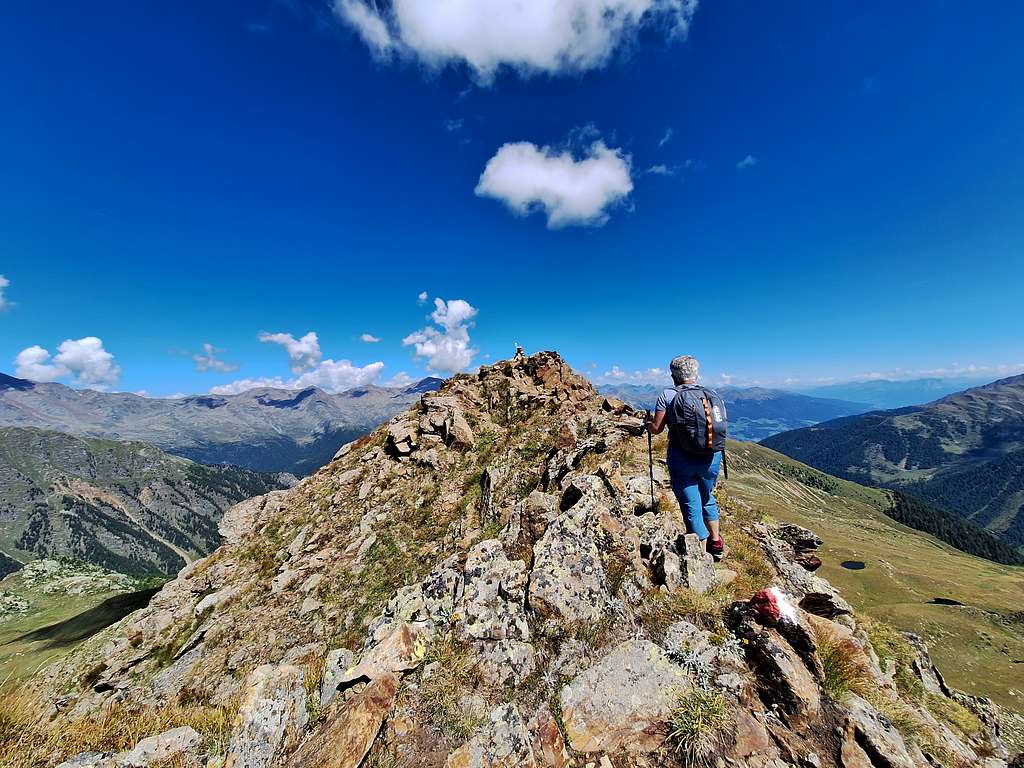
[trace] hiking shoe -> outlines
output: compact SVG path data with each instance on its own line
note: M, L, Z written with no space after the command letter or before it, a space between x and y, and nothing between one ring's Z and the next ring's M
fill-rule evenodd
M712 555L713 559L717 562L721 561L724 557L725 553L724 540L721 538L714 540L709 537L707 544L707 552Z

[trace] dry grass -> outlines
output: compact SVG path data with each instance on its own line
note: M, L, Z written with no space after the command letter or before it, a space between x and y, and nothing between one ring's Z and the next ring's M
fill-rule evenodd
M469 656L467 649L449 635L433 644L426 652L424 659L424 668L432 668L432 673L423 677L418 686L417 707L427 720L454 742L465 741L479 725L479 721L463 707L463 696L478 687L480 681L478 673Z
M713 756L724 740L725 732L731 725L727 702L719 691L695 688L680 693L676 704L669 717L669 741L687 766L707 766L711 764Z
M732 585L715 585L703 594L688 589L684 589L668 594L658 590L651 591L646 597L642 611L639 617L642 625L646 628L655 641L661 641L670 625L677 621L684 619L711 631L717 631L723 628L723 612L733 599Z
M862 652L853 640L838 640L824 632L816 632L817 653L823 668L824 675L822 686L834 700L841 701L851 693L865 697L878 687L861 662Z
M96 713L94 717L71 722L40 723L38 702L28 689L8 689L0 692L0 768L30 768L57 763L81 752L94 751L122 751L130 749L141 739L181 726L190 726L204 738L204 748L209 755L224 755L238 703L222 707L166 705L161 707L131 707L116 705Z

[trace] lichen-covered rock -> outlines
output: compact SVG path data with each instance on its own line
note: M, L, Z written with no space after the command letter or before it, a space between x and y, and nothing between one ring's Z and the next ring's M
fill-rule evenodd
M682 576L686 587L702 595L716 583L717 577L713 566L715 561L701 546L699 538L694 534L686 534L683 538L684 543L681 561Z
M609 597L603 565L586 516L581 516L575 509L562 514L549 528L534 549L534 565L530 576L529 605L541 617L553 620L566 628L597 621L605 612Z
M537 764L532 751L532 738L515 704L504 704L491 711L485 729L472 738L454 752L450 754L445 763L445 768L534 768Z
M182 726L157 735L145 738L138 742L135 747L117 758L119 765L125 768L144 768L155 763L165 763L188 751L198 748L202 742L202 738L192 727Z
M503 640L507 639L530 640L524 605L527 581L526 567L522 561L508 559L500 541L495 538L478 543L468 554L464 570L465 585L458 611L458 627L461 636L471 640Z
M288 665L277 666L265 665L256 669L248 678L245 692L235 719L228 750L226 768L268 768L293 747L305 731L308 721L306 708L303 671L297 667Z
M649 641L631 640L620 644L592 667L579 675L563 688L559 696L565 729L571 748L581 752L652 752L663 743L667 734L663 726L677 699L678 694L691 686L691 682L683 670L668 659L662 650Z
M352 666L353 658L353 652L343 648L330 651L327 655L325 661L319 701L321 709L326 709L338 692L338 688L346 671Z

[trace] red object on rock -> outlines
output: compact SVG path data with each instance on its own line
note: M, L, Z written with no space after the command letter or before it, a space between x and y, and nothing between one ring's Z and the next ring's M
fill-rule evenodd
M750 599L749 604L758 620L767 624L777 624L781 616L779 601L778 591L770 588L760 590Z

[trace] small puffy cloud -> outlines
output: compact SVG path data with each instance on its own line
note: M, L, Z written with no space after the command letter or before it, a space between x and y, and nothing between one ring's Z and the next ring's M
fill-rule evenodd
M736 168L740 170L748 169L753 167L758 164L758 160L754 155L748 154L736 164Z
M409 386L417 381L410 376L405 372L403 371L396 374L389 379L381 382L381 385L385 387L396 388L404 388Z
M460 118L454 118L450 119L446 119L443 124L447 132L455 132L461 130L464 124L464 120Z
M417 298L418 304L422 305L426 304L429 296L427 291L422 291Z
M10 308L11 304L9 300L6 298L5 291L11 285L10 280L3 275L0 275L0 311Z
M609 208L625 199L634 188L630 174L630 158L617 149L609 148L599 140L591 144L581 159L576 159L570 151L538 146L528 142L507 143L488 161L475 190L476 195L501 200L515 213L523 216L540 209L546 213L549 229L573 225L601 226L607 221Z
M676 175L676 168L673 166L671 167L664 164L657 164L646 169L643 173L650 175L672 176Z
M209 342L203 344L203 352L194 354L192 358L195 364L196 371L201 373L211 371L222 373L230 373L238 369L239 365L220 360L218 355L225 350L216 348Z
M290 333L261 333L258 338L261 342L278 344L284 347L288 354L291 372L297 375L316 368L321 362L322 354L316 333L311 331L297 340Z
M403 340L404 346L414 346L415 356L426 360L428 369L441 372L456 373L468 367L472 359L478 351L470 346L469 328L473 326L473 319L479 311L461 298L447 301L436 297L434 310L429 317L437 327L428 326L407 336Z
M397 57L415 59L432 68L465 64L480 81L489 82L499 68L510 67L525 75L536 73L561 74L585 71L603 66L620 45L635 38L640 27L658 28L670 37L686 37L698 0L491 0L395 0L386 4L371 0L334 0L336 14L360 35L374 54L383 59Z
M381 341L381 339L369 333L363 333L360 337L360 341L367 343L377 343Z
M658 143L658 148L661 148L670 141L673 136L674 131L671 127L667 127L665 133Z
M596 384L638 384L671 385L671 378L667 370L663 368L652 368L629 371L621 368L617 365L613 365L612 368L593 378Z
M74 384L102 389L117 383L122 369L114 362L114 356L105 350L102 341L96 337L86 337L76 340L66 340L59 345L57 354L51 357L49 351L36 344L23 350L15 357L16 376L36 382L52 382L70 377Z

